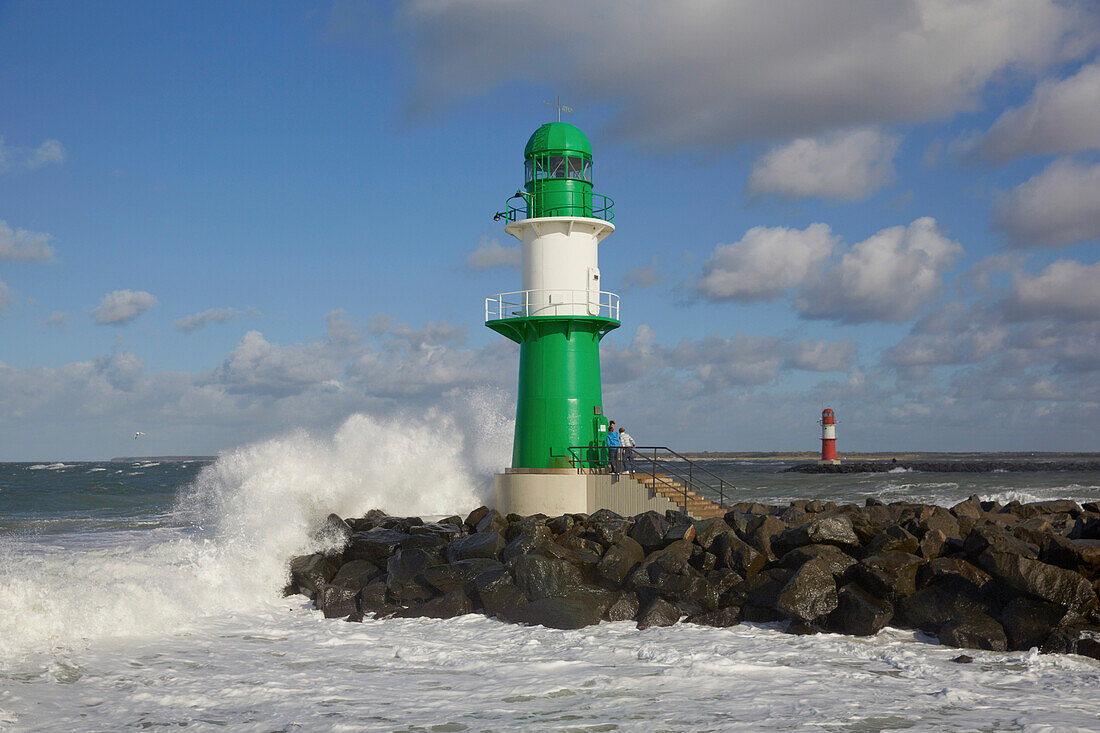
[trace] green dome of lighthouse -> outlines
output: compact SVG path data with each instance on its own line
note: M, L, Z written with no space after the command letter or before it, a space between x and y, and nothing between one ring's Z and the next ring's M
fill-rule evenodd
M570 123L562 122L551 122L542 125L533 133L526 145L524 153L525 160L537 155L570 153L577 154L590 160L592 156L591 145L586 135L578 128Z

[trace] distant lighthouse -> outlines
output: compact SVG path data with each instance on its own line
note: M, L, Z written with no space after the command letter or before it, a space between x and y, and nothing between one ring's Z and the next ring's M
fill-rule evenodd
M821 463L828 465L836 465L841 462L837 459L836 446L836 435L834 410L827 408L823 410L819 423L822 429L821 444Z

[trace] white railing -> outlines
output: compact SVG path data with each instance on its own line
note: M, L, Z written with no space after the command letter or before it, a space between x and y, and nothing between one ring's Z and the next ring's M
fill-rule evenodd
M619 320L619 295L603 291L540 289L502 293L485 299L485 321L537 316L597 316Z

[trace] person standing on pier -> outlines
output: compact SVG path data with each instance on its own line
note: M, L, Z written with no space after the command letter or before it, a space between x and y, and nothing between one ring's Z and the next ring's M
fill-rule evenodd
M620 459L620 436L615 427L615 423L613 420L608 422L607 444L609 448L610 460L610 468L611 472L616 474L621 472Z
M630 434L626 432L624 428L619 428L620 458L620 469L623 470L628 466L630 475L634 475L636 468L634 457L634 453L635 441Z

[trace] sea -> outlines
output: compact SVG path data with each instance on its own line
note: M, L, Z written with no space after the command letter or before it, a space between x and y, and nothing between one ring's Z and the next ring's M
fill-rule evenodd
M277 731L531 731L933 730L1100 731L1100 661L1074 656L968 651L972 663L953 662L960 652L916 631L888 628L871 638L785 634L774 624L745 623L725 630L686 625L640 631L627 621L570 631L510 625L475 614L455 619L327 620L301 596L282 597L288 557L320 548L313 530L329 512L356 517L375 507L399 515L463 514L488 500L493 469L506 461L483 430L471 441L463 420L431 413L388 422L358 414L327 436L297 432L227 452L214 461L41 462L0 464L0 731L111 731L146 729ZM737 498L783 504L793 499L919 501L949 506L973 494L992 500L1100 499L1100 473L1034 473L814 475L784 473L784 461L710 461L707 466L737 486Z

